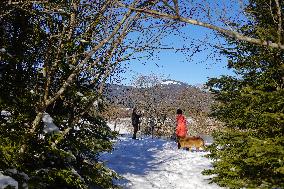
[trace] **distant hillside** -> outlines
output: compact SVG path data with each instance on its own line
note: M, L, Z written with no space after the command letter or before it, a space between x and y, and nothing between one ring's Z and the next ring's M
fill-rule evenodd
M189 108L197 112L201 111L202 112L208 112L212 103L214 102L213 95L205 90L200 85L199 87L195 86L189 85L183 82L172 80L163 80L161 83L155 86L155 90L150 88L146 89L158 92L155 98L162 98L160 100L167 101L175 106L183 108L187 108L187 106L191 106ZM115 84L108 84L106 88L105 94L106 94L108 100L117 104L120 104L127 108L132 108L134 105L132 98L134 94L137 94L139 90L147 90L145 89L138 89L132 86L128 86Z

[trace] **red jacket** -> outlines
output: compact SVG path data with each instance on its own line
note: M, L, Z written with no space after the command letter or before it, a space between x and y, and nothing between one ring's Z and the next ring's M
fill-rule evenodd
M176 116L176 135L179 137L184 137L188 134L187 133L186 118L182 115L180 114Z

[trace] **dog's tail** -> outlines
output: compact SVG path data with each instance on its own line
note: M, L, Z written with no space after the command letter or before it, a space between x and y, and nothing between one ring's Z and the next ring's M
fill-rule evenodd
M200 138L202 142L201 146L203 151L207 151L206 150L205 148L206 148L204 139L200 137Z
M202 146L205 147L205 143L204 139L200 137L200 138L202 141Z

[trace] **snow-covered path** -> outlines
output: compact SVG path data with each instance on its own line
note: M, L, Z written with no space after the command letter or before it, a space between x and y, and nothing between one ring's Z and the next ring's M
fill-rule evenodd
M211 164L207 158L203 157L207 152L198 152L194 151L192 152L184 150L178 150L175 142L159 139L144 138L141 140L133 140L128 135L119 138L116 143L114 151L111 153L104 154L100 157L109 167L125 178L118 181L118 184L127 189L180 189L216 189L220 187L215 184L209 184L208 177L201 174L202 170L210 168Z

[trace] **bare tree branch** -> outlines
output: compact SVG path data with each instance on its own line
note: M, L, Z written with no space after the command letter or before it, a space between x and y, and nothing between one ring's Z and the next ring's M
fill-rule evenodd
M279 0L275 0L276 7L277 9L278 25L278 45L281 45L282 31L282 14L280 5Z
M173 0L176 13L176 14L179 18L180 14L179 9L178 0Z
M117 47L122 41L126 36L128 33L129 28L130 26L133 22L139 15L139 13L137 14L127 21L127 23L122 30L120 34L111 46L111 47L105 54L104 59L107 59L112 57ZM121 60L120 58L113 63L111 64L108 62L104 63L106 64L105 67L106 71L103 73L97 75L95 76L97 77L93 78L93 82L97 82L97 79L102 78L102 82L99 85L98 90L98 94L101 95L103 91L104 86L107 78L109 77L112 72L112 69L116 67L116 66ZM90 110L94 103L97 99L96 97L91 97L84 110L76 116L75 117L72 123L72 125L77 125L80 120L81 117ZM70 127L68 127L62 132L63 136L67 135L69 133L70 129ZM98 58L95 64L99 62L101 59L102 58ZM55 146L58 142L59 141L55 141Z
M219 32L229 37L235 38L236 40L243 41L254 44L268 47L281 49L284 50L284 45L270 41L264 41L260 39L258 39L243 35L235 31L228 30L211 24L202 22L197 20L169 14L164 13L153 10L146 9L142 8L136 8L132 6L128 6L120 2L118 4L123 7L128 8L131 10L139 12L144 13L153 17L168 19L174 20L190 24L195 25L214 30L215 31Z
M121 28L126 22L130 16L133 12L132 10L129 10L123 17L119 23L117 23L117 24L109 36L106 37L102 40L88 52L85 58L77 65L73 71L66 80L58 91L50 98L46 100L41 104L38 112L37 115L32 124L32 128L30 130L31 133L34 133L36 129L39 124L44 111L45 111L47 107L53 103L62 95L63 95L67 88L67 87L71 85L78 74L79 73L84 69L84 67L96 52L106 44L117 34L118 34ZM134 1L133 5L134 5L138 2ZM95 63L97 62L96 60Z
M277 22L273 13L272 6L272 0L270 0L269 3L270 4L266 6L269 6L270 10L270 13L272 18L274 22L274 23L278 23Z

